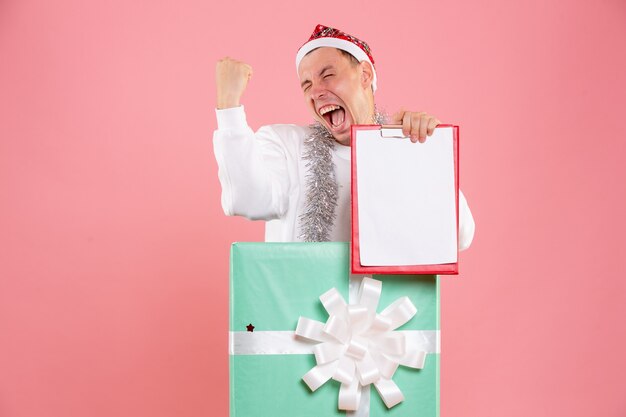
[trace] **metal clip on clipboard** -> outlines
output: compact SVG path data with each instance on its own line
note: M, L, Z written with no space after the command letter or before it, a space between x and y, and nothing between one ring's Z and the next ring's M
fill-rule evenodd
M380 129L381 131L381 137L386 138L406 138L406 137L402 132L402 125L381 125Z

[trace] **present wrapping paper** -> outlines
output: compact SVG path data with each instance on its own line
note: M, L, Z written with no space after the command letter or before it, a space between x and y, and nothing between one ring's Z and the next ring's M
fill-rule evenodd
M234 243L231 250L230 282L230 413L232 417L334 416L345 415L357 417L377 416L439 416L439 291L436 275L375 275L371 277L382 281L382 290L378 307L378 313L399 298L407 296L417 309L417 314L397 330L402 331L422 330L431 338L423 369L415 369L399 366L392 379L403 393L404 401L388 409L373 386L364 389L358 411L343 411L338 409L338 395L341 383L331 379L313 392L301 378L317 365L309 343L300 343L294 333L300 316L326 323L329 315L320 301L320 295L335 287L348 303L354 303L364 276L349 275L349 244L341 242L324 243Z

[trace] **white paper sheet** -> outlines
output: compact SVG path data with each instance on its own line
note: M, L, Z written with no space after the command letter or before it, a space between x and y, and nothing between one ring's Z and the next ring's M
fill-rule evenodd
M457 262L456 202L455 197L453 140L453 127L438 128L424 143L413 143L407 138L382 138L380 130L361 130L356 133L356 149L359 235L360 243L360 261L363 266L392 266L437 264Z

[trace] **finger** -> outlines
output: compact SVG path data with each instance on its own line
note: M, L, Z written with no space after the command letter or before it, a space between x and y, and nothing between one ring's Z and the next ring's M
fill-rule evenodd
M411 125L412 127L411 121L412 123L411 117L411 113L409 112L405 112L403 117L402 124L402 131L404 136L406 137L411 135ZM415 142L413 137L412 136L410 141Z
M411 138L414 143L418 141L419 139L420 125L422 113L412 113L411 120L411 133L410 131Z
M427 133L429 137L430 136L434 133L434 130L440 123L441 125L441 121L435 118L431 118L428 124L428 129Z
M420 118L419 137L420 143L421 143L425 142L427 133L428 125L431 118L433 117L425 114Z

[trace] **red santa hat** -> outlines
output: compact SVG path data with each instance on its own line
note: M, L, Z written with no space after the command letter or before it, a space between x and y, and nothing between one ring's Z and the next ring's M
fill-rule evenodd
M369 47L365 42L357 38L337 29L318 24L315 28L309 40L299 48L296 58L296 69L298 69L300 62L305 55L314 49L321 47L333 47L347 52L356 58L359 62L366 61L372 65L373 73L373 79L372 86L374 92L376 88L377 77L374 65L374 60Z

